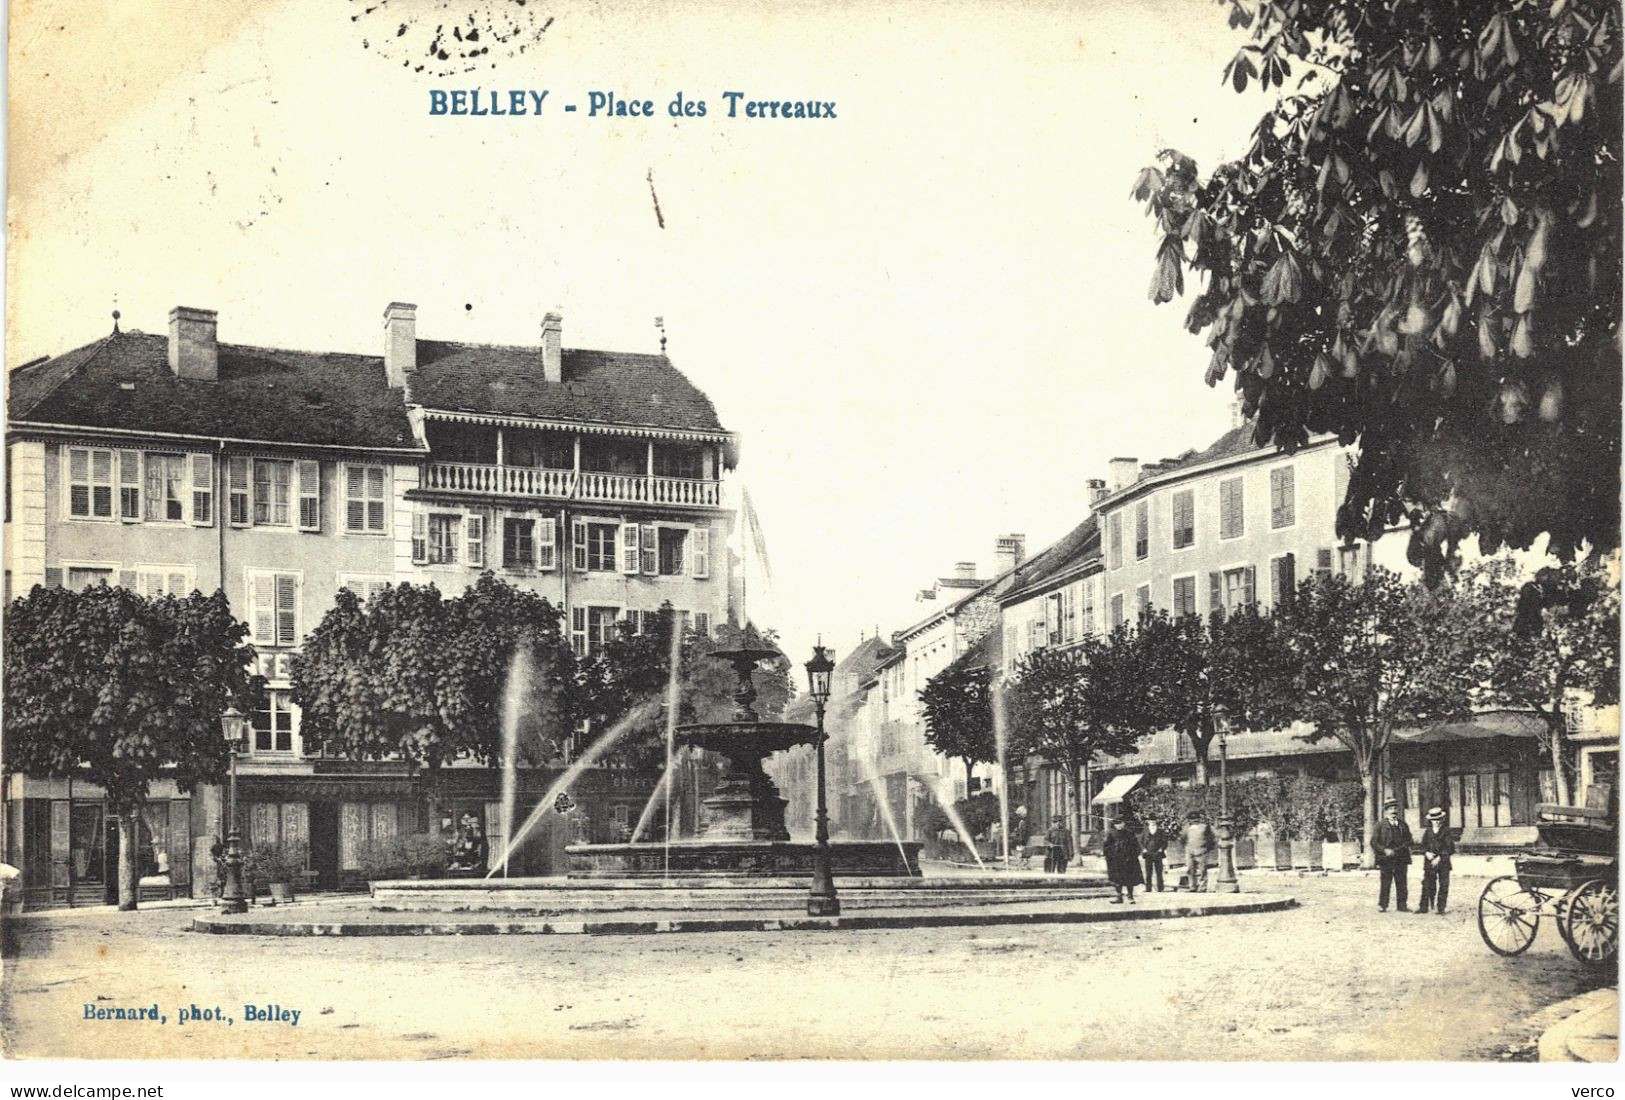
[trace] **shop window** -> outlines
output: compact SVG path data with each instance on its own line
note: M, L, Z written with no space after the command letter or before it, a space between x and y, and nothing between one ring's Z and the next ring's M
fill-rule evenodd
M143 807L140 821L139 856L139 875L143 878L168 875L170 870L169 833L169 823L170 805L166 802L149 803Z
M104 808L100 803L73 805L70 812L69 841L69 853L71 881L76 884L101 884L105 883L106 819Z

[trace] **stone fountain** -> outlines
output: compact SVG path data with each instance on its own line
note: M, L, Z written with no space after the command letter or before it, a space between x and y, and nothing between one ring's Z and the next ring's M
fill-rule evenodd
M716 790L701 802L701 820L697 836L657 843L579 844L566 848L572 878L730 877L771 878L811 875L816 845L811 841L793 841L785 825L785 802L764 769L764 761L774 753L817 742L818 728L807 724L762 721L753 706L757 696L751 675L760 662L781 655L748 635L739 648L716 651L713 656L732 665L740 683L734 695L736 707L731 722L686 724L676 728L674 742L677 747L693 746L719 755L727 762ZM831 841L832 864L836 875L876 877L919 876L918 842L862 841Z

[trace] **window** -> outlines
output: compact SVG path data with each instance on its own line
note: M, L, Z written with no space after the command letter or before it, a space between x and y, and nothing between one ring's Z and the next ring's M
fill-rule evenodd
M486 522L484 515L472 515L467 518L467 560L470 567L483 568L485 564Z
M1244 511L1243 480L1238 477L1220 482L1219 489L1220 519L1220 539L1238 538L1244 534Z
M1272 470L1270 476L1271 510L1271 529L1279 529L1292 526L1295 521L1295 469L1289 465Z
M1198 613L1196 599L1196 578L1192 576L1174 578L1172 585L1172 601L1173 613L1176 618Z
M287 691L267 691L262 695L253 715L254 751L289 753L293 752L294 710Z
M113 451L69 446L67 450L68 478L68 511L71 518L113 519Z
M66 572L67 580L66 585L70 590L79 591L100 584L112 584L115 570L111 567L69 566Z
M1078 586L1070 586L1062 591L1062 617L1063 621L1062 640L1066 643L1072 643L1078 639Z
M393 580L387 575L340 574L338 580L340 588L348 589L353 592L365 603L390 586Z
M148 454L145 459L146 520L160 522L182 522L187 518L183 501L183 479L186 473L184 457L180 455Z
M1149 544L1149 501L1142 501L1137 504L1135 514L1135 560L1143 560L1148 556Z
M185 597L194 589L193 573L188 567L177 565L159 566L140 566L129 572L127 587L147 598L167 596Z
M344 468L345 486L345 516L346 530L353 533L382 534L385 530L385 469L381 466L361 466L349 465Z
M1125 621L1124 604L1124 595L1119 593L1112 596L1110 602L1111 617L1113 626L1121 625Z
M1229 612L1256 602L1255 589L1255 567L1245 566L1209 574L1211 609Z
M536 557L534 533L534 521L530 519L505 518L504 522L503 535L503 564L506 569L530 569L536 565Z
M275 646L292 646L298 642L298 598L301 579L298 574L249 570L246 579L249 595L251 641L258 645Z
M697 611L693 614L693 633L707 638L711 637L710 613Z
M230 457L228 461L228 503L229 521L232 526L244 527L250 524L250 478L249 459L245 457Z
M685 549L688 533L686 529L670 527L659 527L658 532L658 570L660 575L669 576L684 575Z
M292 474L292 462L257 459L253 461L253 522L257 525L290 526L290 489Z
M1350 546L1342 546L1337 548L1337 570L1340 575L1351 580L1358 580L1363 575L1366 562L1362 553L1363 547L1358 544Z
M1270 568L1271 586L1271 602L1273 606L1280 607L1290 603L1294 599L1296 588L1296 578L1295 555L1289 553L1272 559Z
M586 523L579 525L585 530L585 568L589 571L601 571L610 572L616 570L616 541L618 529L616 524L596 523Z
M455 564L458 559L458 543L462 516L450 514L430 514L427 518L428 553L427 560L428 564Z
M1195 522L1194 491L1189 489L1176 492L1172 495L1172 545L1174 549L1183 549L1195 544Z
M192 500L192 524L210 527L213 523L212 505L213 501L214 461L212 455L194 454L190 457Z
M596 656L615 638L616 621L619 615L619 608L593 606L586 608L586 635L587 656Z
M139 521L142 515L141 504L141 455L137 452L120 452L119 457L120 487L120 519L130 522Z
M298 526L301 531L321 531L321 501L320 464L313 460L302 460L297 463L298 501Z
M1120 568L1122 564L1122 517L1121 512L1115 512L1109 517L1107 525L1108 529L1107 548L1108 568L1114 570Z
M1136 591L1136 603L1137 613L1142 615L1151 609L1151 590L1149 584L1139 586Z

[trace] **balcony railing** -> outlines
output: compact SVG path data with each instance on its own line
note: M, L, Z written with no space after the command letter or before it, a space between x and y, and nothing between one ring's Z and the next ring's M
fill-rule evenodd
M635 475L471 463L431 462L423 466L423 488L434 491L529 498L570 499L593 502L715 507L721 506L721 484L711 480Z

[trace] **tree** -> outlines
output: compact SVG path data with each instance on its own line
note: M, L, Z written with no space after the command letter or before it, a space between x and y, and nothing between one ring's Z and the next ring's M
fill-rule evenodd
M967 778L966 795L972 791L972 774L975 763L994 763L997 759L990 671L983 656L975 649L952 661L942 672L930 679L919 695L924 714L926 742L940 755L964 762Z
M345 588L292 661L293 700L301 707L302 732L334 753L356 759L401 758L414 770L423 769L432 802L441 767L466 754L487 765L502 760L504 695L511 690L523 693L516 710L523 721L515 755L546 756L548 735L562 741L574 727L579 708L574 657L560 636L558 614L545 598L484 574L461 596L446 600L433 584L388 586L365 603ZM524 646L531 674L509 687L510 672L519 648Z
M1620 596L1615 562L1584 561L1541 570L1535 578L1521 584L1517 564L1505 556L1482 561L1461 574L1456 602L1457 630L1468 638L1481 663L1479 698L1485 702L1531 709L1543 722L1542 746L1550 754L1559 803L1572 803L1571 760L1565 744L1568 705L1579 700L1606 707L1619 699Z
M1204 620L1199 614L1172 618L1164 611L1155 611L1141 619L1139 649L1144 670L1140 681L1151 694L1160 725L1175 728L1190 741L1195 759L1197 783L1207 784L1210 745L1221 732L1279 729L1291 723L1289 664L1273 619L1252 603L1227 614L1220 609Z
M1046 648L1034 651L1018 663L1015 682L1006 694L1010 708L1014 752L1035 753L1066 768L1072 795L1075 833L1083 833L1082 771L1102 755L1122 756L1133 752L1138 742L1157 729L1156 712L1142 686L1144 670L1140 663L1134 631L1122 623L1108 635L1087 635L1080 645L1069 649Z
M1475 682L1475 660L1471 641L1453 630L1449 604L1454 592L1446 585L1432 590L1420 584L1408 584L1388 570L1373 567L1356 583L1344 577L1311 578L1303 582L1290 606L1276 613L1293 669L1292 712L1314 728L1306 740L1337 739L1351 752L1364 792L1365 867L1374 865L1369 841L1377 823L1381 794L1380 764L1397 727L1467 718Z
M223 593L147 599L125 589L99 585L83 591L38 587L8 606L4 621L4 694L7 773L85 777L105 791L108 806L120 821L118 908L132 911L138 904L140 818L153 781L172 778L183 793L223 778L230 758L219 719L230 704L251 712L264 682L247 671L255 652L245 642L249 629L234 618Z
M1621 13L1613 0L1447 0L1373 5L1362 0L1221 0L1250 37L1223 74L1239 92L1253 79L1282 91L1257 126L1244 156L1201 179L1192 159L1165 149L1134 185L1161 232L1150 294L1159 303L1182 293L1186 266L1206 277L1185 319L1191 333L1208 332L1210 386L1232 369L1257 440L1290 452L1324 431L1360 448L1337 523L1344 538L1376 538L1406 515L1412 528L1409 556L1434 583L1467 533L1477 532L1482 551L1527 547L1545 531L1553 554L1568 561L1582 544L1608 551L1620 541Z

